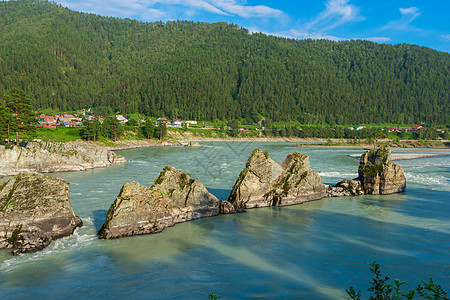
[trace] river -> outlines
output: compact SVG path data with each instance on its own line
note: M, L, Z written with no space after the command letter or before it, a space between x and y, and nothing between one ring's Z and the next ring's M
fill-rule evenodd
M69 181L71 202L75 213L83 219L85 225L72 236L53 241L49 247L39 252L12 257L8 250L0 250L0 299L206 299L211 291L225 299L259 298L288 299L344 299L346 288L352 285L366 293L371 276L367 263L375 260L382 265L382 273L408 282L407 288L415 288L421 281L431 277L450 293L450 156L398 161L404 167L407 180L407 189L405 193L391 195L330 198L289 207L252 209L243 214L221 215L176 225L157 234L110 240L98 240L96 233L103 224L107 211L125 182L136 180L149 187L166 164L187 172L199 180L220 199L226 199L248 157L255 148L266 149L277 162L281 162L287 154L298 151L309 155L312 169L321 175L323 182L333 184L343 179L356 177L359 162L347 155L364 152L361 149L297 148L289 147L289 143L235 142L204 142L200 148L176 147L142 148L117 151L132 162L87 171L50 174Z

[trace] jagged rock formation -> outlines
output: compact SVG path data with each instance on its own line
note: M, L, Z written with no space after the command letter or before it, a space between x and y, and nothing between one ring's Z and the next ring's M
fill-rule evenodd
M361 157L358 172L358 177L353 180L344 180L338 183L337 185L328 187L327 194L329 197L350 196L366 194L389 194L401 192L404 192L406 187L406 181L403 168L392 161L391 152L389 149L381 148L380 149L367 151Z
M69 198L69 184L64 180L39 174L29 174L25 175L19 175L6 182L0 189L0 248L15 248L13 254L23 253L36 251L46 247L50 244L53 239L70 235L74 232L75 228L82 226L82 222L80 218L75 215L71 206Z
M401 192L404 192L406 187L406 181L403 168L392 161L390 149L381 148L380 149L367 151L361 156L359 169L358 170L358 178L361 182L365 194L389 194Z
M25 173L40 173L84 170L99 167L104 167L113 164L127 161L121 156L111 151L96 147L84 147L68 143L30 142L26 148L14 146L12 149L7 149L3 146L0 146L0 160L2 163L0 166L0 176L15 175Z
M280 166L265 152L259 149L255 149L248 160L246 166L239 176L230 194L228 201L236 207L241 209L259 207L293 205L308 201L320 199L325 195L325 186L321 181L320 176L310 168L308 156L297 152L287 156Z
M179 171L172 167L166 167L155 181L154 185L148 188L136 182L125 183L122 188L118 196L108 211L105 222L98 234L101 239L107 239L160 232L167 227L172 226L177 223L183 222L204 217L213 216L219 214L219 200L206 189L198 180L194 179L188 174Z

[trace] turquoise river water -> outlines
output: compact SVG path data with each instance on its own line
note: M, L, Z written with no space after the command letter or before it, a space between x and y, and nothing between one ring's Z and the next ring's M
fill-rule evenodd
M173 166L183 171L188 171L220 199L227 199L229 193L252 150L256 148L267 150L276 161L281 162L288 153L299 151L309 155L312 169L319 173L325 183L333 184L345 178L351 179L357 176L358 161L347 155L362 153L363 149L292 148L289 143L225 142L209 142L198 148L174 147L129 149L118 152L132 162L124 164L80 172L56 173L51 175L63 178L70 183L70 194L73 210L84 220L84 226L76 230L75 235L54 241L43 251L13 257L8 250L0 250L0 299L206 299L211 291L225 299L261 298L284 299L344 299L346 288L352 285L366 292L371 277L367 263L377 260L388 275L408 282L407 288L415 288L420 281L431 277L450 293L450 156L399 161L404 168L407 180L407 192L393 195L329 198L290 207L252 209L242 214L224 215L178 224L158 234L99 241L96 234L103 224L107 211L125 182L136 180L149 187L165 165Z

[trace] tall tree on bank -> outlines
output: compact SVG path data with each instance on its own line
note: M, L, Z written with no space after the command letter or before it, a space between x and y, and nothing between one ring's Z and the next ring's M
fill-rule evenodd
M109 116L104 119L102 126L103 130L103 135L107 138L112 139L110 140L116 141L120 138L123 132L123 130L122 126L118 120L113 116Z
M97 141L99 137L101 128L101 125L98 119L94 119L91 121L87 119L84 119L83 122L84 127L82 129L82 137L88 141Z
M167 127L165 123L163 122L159 122L157 129L155 133L155 137L159 139L161 141L163 137L167 134Z
M12 116L11 114L4 104L5 103L0 102L0 142L2 142L7 138L9 144L9 133L10 127L12 123Z
M36 118L31 104L31 100L29 96L22 90L14 88L10 92L10 93L4 96L4 101L6 109L8 130L8 140L10 131L16 131L16 145L19 145L19 133L29 134L33 134L36 130Z
M154 136L155 130L156 129L154 125L150 119L151 118L146 118L144 126L144 134L147 136L147 140Z

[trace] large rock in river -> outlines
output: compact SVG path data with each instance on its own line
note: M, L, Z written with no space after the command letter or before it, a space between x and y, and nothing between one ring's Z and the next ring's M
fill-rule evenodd
M383 147L377 150L371 150L364 153L360 159L360 165L358 171L358 179L361 183L363 190L365 194L389 194L401 192L404 192L406 187L406 181L403 168L392 161L390 150Z
M344 180L333 186L329 186L327 189L327 195L330 197L353 196L359 195L382 194L389 194L401 192L404 192L406 187L406 181L403 168L392 161L391 152L390 150L383 147L377 150L371 150L366 152L361 156L358 171L358 177L352 180Z
M236 207L241 209L259 207L293 205L308 201L320 199L325 195L325 186L321 181L320 176L310 168L308 156L298 152L288 155L280 165L275 162L267 153L259 149L255 149L250 156L244 169L240 174L230 194L228 201Z
M0 194L0 248L15 248L13 254L37 251L49 245L53 239L70 235L73 233L76 227L82 226L82 222L80 218L75 215L71 206L69 198L69 184L64 180L39 174L28 174L26 175L19 175L9 180L1 187Z
M98 234L100 238L105 239L117 238L121 237L161 232L165 228L178 223L200 218L212 216L219 214L219 200L206 189L198 180L194 179L188 174L182 172L172 167L165 167L150 189L136 182L130 182L124 184L118 196L108 211L105 222Z

